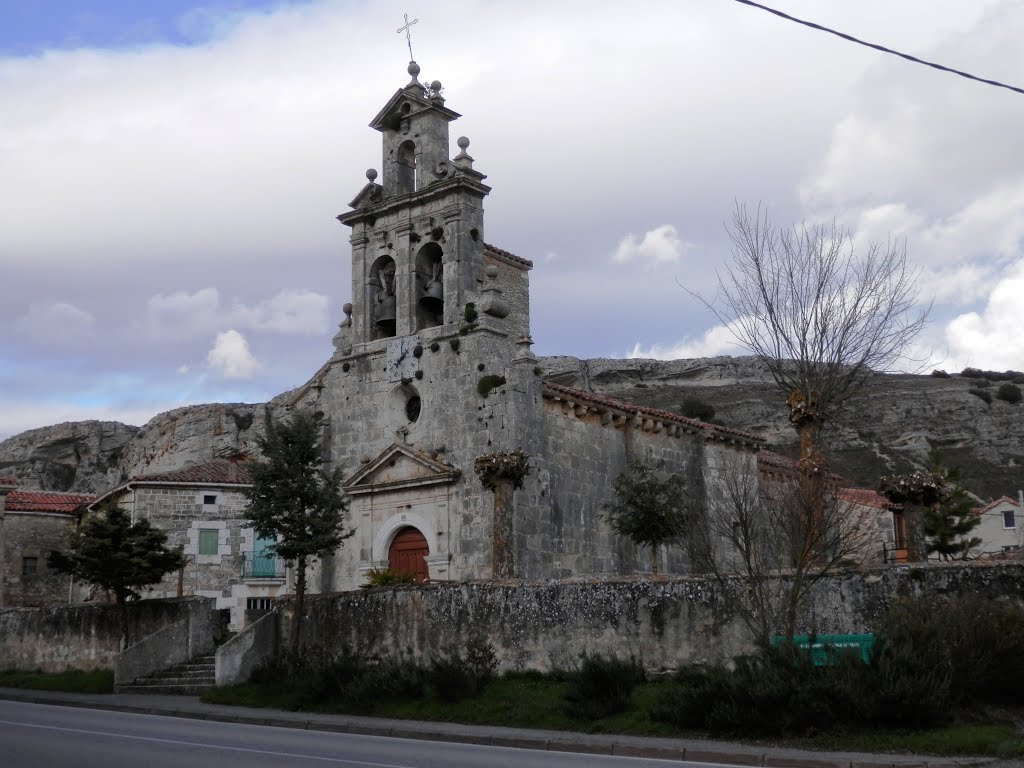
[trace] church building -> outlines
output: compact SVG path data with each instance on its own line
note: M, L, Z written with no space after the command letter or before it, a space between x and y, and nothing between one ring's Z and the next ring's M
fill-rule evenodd
M418 64L411 62L409 83L395 92L369 124L382 138L381 171L368 170L367 181L338 220L351 231L351 293L329 362L292 398L291 407L306 408L322 417L331 464L343 468L355 535L312 573L311 588L326 591L350 590L364 584L368 570L389 567L416 572L420 579L451 581L498 578L539 579L626 574L644 571L650 556L614 533L604 517L616 478L631 461L644 461L682 475L697 505L714 489L713 475L724 466L755 468L759 438L732 429L546 382L542 365L531 351L529 288L530 261L486 242L484 201L490 190L469 151L469 139L457 138L458 153L451 157L449 125L461 116L448 107L439 82L420 83ZM689 567L681 552L670 548L660 559L667 573L686 573Z

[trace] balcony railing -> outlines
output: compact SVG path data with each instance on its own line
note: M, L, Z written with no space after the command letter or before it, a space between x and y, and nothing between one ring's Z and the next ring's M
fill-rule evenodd
M243 579L285 579L285 563L283 559L271 555L267 556L250 553L243 553L242 568L241 574Z

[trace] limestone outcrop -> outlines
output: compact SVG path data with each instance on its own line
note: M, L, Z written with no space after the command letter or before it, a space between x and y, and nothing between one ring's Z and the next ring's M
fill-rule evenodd
M126 446L138 432L140 428L116 422L94 421L68 422L23 432L0 443L0 476L17 476L21 488L88 493L99 493L117 483L121 475L121 463Z
M828 454L836 469L854 484L873 488L881 474L924 465L930 447L941 446L949 464L960 466L971 490L983 499L1015 494L1024 482L1024 404L1012 405L994 398L990 404L970 392L978 383L969 378L902 375L883 375L850 405L848 419L828 434ZM29 431L0 442L0 474L17 476L23 488L99 493L134 475L172 470L220 456L242 453L258 454L256 441L264 432L267 419L284 412L288 392L265 404L209 404L179 408L159 415L140 428L112 422L72 422ZM686 399L696 398L715 407L714 420L764 437L776 451L795 455L798 437L788 423L784 404L765 367L752 357L722 357L667 361L632 359L580 359L573 357L548 357L537 361L546 380L679 413Z

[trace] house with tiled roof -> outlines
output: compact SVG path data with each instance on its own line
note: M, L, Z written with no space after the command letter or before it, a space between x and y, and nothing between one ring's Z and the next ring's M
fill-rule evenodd
M85 507L95 499L93 495L19 489L15 478L0 478L0 592L0 606L32 607L69 601L79 594L74 583L68 576L52 572L47 563L48 552L66 548L69 530Z
M260 537L246 523L248 502L244 491L250 487L246 456L215 459L174 471L139 475L131 478L94 501L89 507L93 512L112 499L135 518L143 518L167 532L169 546L182 546L187 564L181 573L174 572L146 592L146 597L204 596L215 599L217 609L230 611L230 626L236 629L244 625L245 610L266 607L270 598L283 594L287 588L287 571L283 562L267 550L274 542Z
M852 510L861 510L876 522L878 538L877 562L899 563L907 561L906 526L902 505L893 503L873 489L855 488L839 488L836 497L850 506Z
M971 511L981 519L978 525L970 535L980 538L982 543L971 551L972 556L986 558L1003 556L1024 551L1024 502L1019 494L1017 499L1004 496Z

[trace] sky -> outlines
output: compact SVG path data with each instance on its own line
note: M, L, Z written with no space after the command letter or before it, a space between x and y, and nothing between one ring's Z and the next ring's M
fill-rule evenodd
M367 0L246 1L0 0L0 438L60 421L102 419L140 425L161 411L202 402L261 402L304 383L333 352L331 341L351 293L348 230L335 220L381 162L380 135L367 124L408 77L403 14L416 19L411 42L423 81L441 80L448 106L463 115L450 130L471 140L470 153L494 190L485 201L486 241L531 260L532 333L538 355L678 358L740 353L728 332L689 291L710 295L732 251L725 227L736 204L762 205L777 225L835 222L849 230L856 247L899 242L920 274L921 299L934 301L930 323L911 356L947 370L1024 368L1024 96L927 68L817 32L731 0L559 1L437 0L419 5ZM765 0L776 9L948 66L1024 88L1024 3L1019 0L836 0Z

